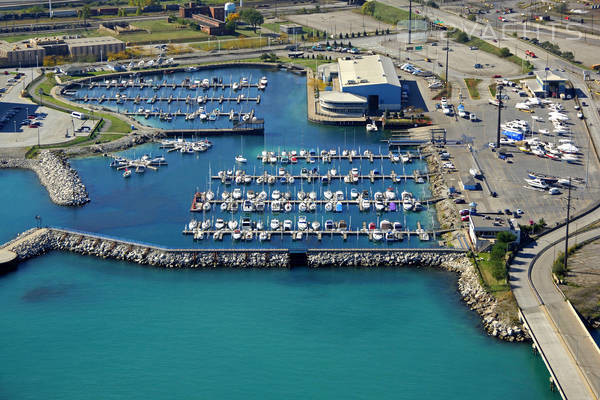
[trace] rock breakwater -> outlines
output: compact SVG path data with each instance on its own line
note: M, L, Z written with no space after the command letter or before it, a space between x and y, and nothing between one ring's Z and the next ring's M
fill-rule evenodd
M93 235L51 228L29 230L4 246L4 248L13 251L21 261L56 250L73 252L79 254L124 261L164 268L290 268L290 256L287 250L249 250L245 251L215 250L173 250ZM458 290L462 298L470 309L476 311L481 317L484 330L489 334L502 340L519 342L530 339L522 327L506 318L497 311L498 301L487 292L480 282L475 268L469 259L461 252L449 250L422 250L416 249L400 251L348 251L310 250L307 255L308 266L313 268L326 267L393 267L408 266L441 268L458 273Z
M71 206L81 206L90 201L85 185L82 182L76 170L71 167L69 162L63 152L43 151L37 159L12 159L0 160L0 168L20 168L33 170L37 175L40 181L46 188L52 201L58 205Z
M379 267L388 266L392 267L403 266L421 266L438 267L449 261L453 260L464 255L460 252L445 251L434 252L432 251L404 250L400 252L396 251L366 251L317 251L309 252L308 257L308 266L315 268L328 266L345 267Z
M458 289L462 298L470 309L477 312L481 317L484 330L490 335L506 341L511 341L521 342L531 340L529 335L523 328L521 324L510 320L510 318L501 316L498 311L498 300L493 296L481 285L479 277L471 261L466 256L447 263L446 268L455 270L459 272Z
M241 268L284 268L289 267L289 257L287 251L252 251L200 250L171 250L158 247L151 247L128 242L74 233L49 228L40 234L15 242L8 248L17 254L19 260L25 260L53 250L67 251L85 255L91 255L102 258L126 261L140 264L166 268L195 268L218 267Z
M481 284L475 268L469 259L462 252L446 251L442 250L438 252L413 250L407 250L402 252L386 251L370 251L366 250L361 252L351 251L313 251L308 253L308 265L313 268L324 267L396 267L405 266L428 267L437 267L458 273L458 290L463 300L470 309L478 313L481 317L484 330L490 335L502 340L521 342L531 339L522 326L501 315L497 310L498 302Z

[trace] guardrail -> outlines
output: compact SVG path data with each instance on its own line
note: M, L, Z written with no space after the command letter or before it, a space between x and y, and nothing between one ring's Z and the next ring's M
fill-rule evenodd
M519 313L519 318L523 321L523 325L527 328L527 330L530 334L536 348L540 354L544 363L549 371L554 383L558 390L562 398L566 400L567 399L566 395L549 362L548 361L546 356L542 348L536 338L526 318L521 309L517 312Z

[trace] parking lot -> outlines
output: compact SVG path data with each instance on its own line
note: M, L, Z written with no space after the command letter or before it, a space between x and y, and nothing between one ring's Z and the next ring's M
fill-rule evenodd
M88 135L93 127L94 122L90 120L81 120L77 118L72 118L70 114L58 111L51 108L40 106L25 98L21 98L21 90L31 79L31 71L26 71L26 75L14 83L8 81L14 78L13 74L5 75L0 73L0 90L4 89L0 106L0 147L26 147L38 144L38 134L40 144L53 144L71 140L76 136Z
M562 104L569 118L568 125L572 133L560 135L553 133L552 123L548 121L548 107L535 107L531 113L516 110L515 104L525 99L514 92L508 91L508 98L502 111L502 122L519 119L528 121L534 133L526 138L537 137L541 141L560 144L560 140L571 140L578 149L578 162L566 162L538 156L520 151L518 145L502 146L501 150L506 156L504 161L498 157L499 151L490 149L489 142L496 142L496 135L498 111L496 107L487 103L487 99L479 101L467 101L464 109L477 114L477 121L473 122L467 118L461 118L457 115L447 116L440 111L429 113L439 126L447 129L449 139L459 140L461 144L446 146L451 156L450 162L456 167L453 173L449 171L448 182L464 194L468 202L477 202L479 211L492 212L521 209L525 211L521 224L531 220L536 221L542 218L549 223L564 219L566 215L567 187L559 188L559 194L552 195L546 190L531 187L525 181L529 171L564 178L581 178L586 183L576 183L572 188L572 212L581 211L600 194L600 181L598 177L598 168L594 155L590 153L590 144L583 122L577 118L574 100L562 100L552 99L553 102ZM469 191L462 190L461 178L470 176L469 169L479 169L483 177L477 180L482 190ZM584 114L594 111L583 108ZM435 110L435 102L431 102L432 110ZM533 115L542 121L533 120ZM491 196L494 191L498 197Z

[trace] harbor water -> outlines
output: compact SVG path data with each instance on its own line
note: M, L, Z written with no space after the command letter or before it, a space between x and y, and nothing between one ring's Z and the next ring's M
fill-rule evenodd
M483 334L476 314L468 310L458 297L455 274L431 269L264 270L164 270L70 254L54 253L23 263L16 272L0 277L0 296L3 306L3 362L0 368L0 398L15 399L59 398L64 399L107 398L153 399L202 397L211 398L447 398L550 398L548 374L540 358L527 345L502 343ZM121 153L134 159L144 154L164 154L170 165L123 179L121 173L109 167L109 158L97 157L71 160L90 192L91 203L80 209L54 206L32 172L0 170L1 242L36 224L35 216L41 216L41 223L103 233L171 247L261 247L260 243L213 242L212 238L197 243L180 233L191 217L189 210L193 193L211 187L216 193L219 183L209 181L209 171L233 169L237 153L247 156L246 171L260 170L264 165L254 157L263 150L356 149L387 153L382 134L367 134L363 128L322 127L306 123L305 79L279 70L229 70L206 72L206 76L267 76L270 82L256 111L266 120L266 135L241 138L237 136L211 137L213 149L195 154L166 153L151 143ZM406 189L419 198L429 198L428 187L408 180L397 184L360 182L359 187L374 191L393 186L399 192ZM417 221L430 229L435 212L430 208L417 213L385 213L387 219L400 221L414 230ZM352 225L382 219L382 215L349 209L340 216L330 213L326 218L352 220ZM403 164L356 162L335 164L340 172L352 167L402 172ZM371 245L365 238L363 242L324 238L321 243L304 240L301 246L316 247ZM412 238L394 246L434 246L438 244ZM264 246L291 247L299 243L274 238ZM408 175L415 169L425 170L425 164L417 159L403 168ZM297 181L286 190L295 191L301 187ZM332 165L312 164L325 170Z

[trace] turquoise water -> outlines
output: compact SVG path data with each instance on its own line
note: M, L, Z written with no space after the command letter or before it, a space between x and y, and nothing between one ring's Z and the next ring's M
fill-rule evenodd
M63 253L54 253L23 263L17 272L0 277L3 343L0 370L0 399L48 399L295 398L518 398L539 399L553 397L548 389L547 372L540 358L532 354L529 345L505 344L483 335L478 317L459 301L454 274L430 269L326 270L239 271L231 270L169 271ZM170 166L125 180L101 156L72 161L88 188L92 202L81 209L54 206L32 172L0 170L0 242L34 225L36 215L41 215L43 224L71 227L176 247L214 246L213 241L195 242L179 233L190 217L189 206L194 190L208 187L208 171L233 167L233 156L243 151L249 159L263 148L342 147L379 150L381 134L369 136L361 129L314 126L306 122L304 78L277 71L261 71L258 75L268 74L270 83L263 104L267 120L266 136L247 138L231 137L213 138L214 149L196 156L166 154ZM406 224L414 228L418 219L427 227L434 211L406 214ZM374 222L383 216L347 210L342 218ZM398 184L398 189L428 196L427 187L409 182ZM129 156L161 152L154 143L123 152ZM357 243L324 240L322 244L303 242L307 246L349 246ZM434 245L405 240L401 246ZM421 162L406 165L406 170L425 167ZM292 245L274 240L269 246ZM392 166L383 164L375 166L385 171ZM382 186L361 184L379 191ZM405 214L386 217L404 220ZM236 245L224 240L223 246Z
M335 398L374 399L399 398L490 399L513 398L543 399L553 397L547 386L547 373L540 358L532 353L529 345L505 344L481 334L477 316L465 308L456 295L454 274L430 269L329 270L234 271L230 270L174 271L156 269L74 255L54 253L23 264L18 272L0 278L0 301L3 305L3 361L0 365L0 397L8 399L88 399L255 398L276 399Z

